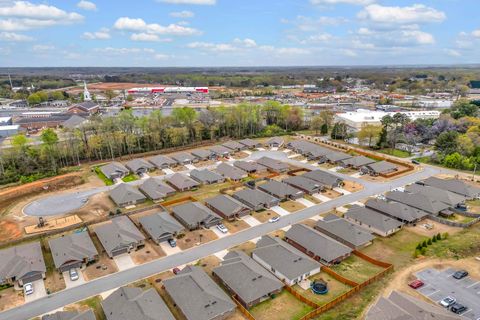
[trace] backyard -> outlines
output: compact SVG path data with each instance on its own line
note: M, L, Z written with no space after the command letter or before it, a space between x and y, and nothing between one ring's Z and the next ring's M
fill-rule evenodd
M316 303L321 306L331 301L337 297L350 290L352 287L342 283L326 273L322 272L309 278L309 281L320 280L326 283L328 288L328 293L323 295L316 294L309 288L306 290L302 289L298 284L293 287L294 291L295 290L311 301Z
M383 268L370 263L354 255L352 255L344 260L339 264L331 267L332 270L350 280L352 280L358 283L361 283L369 279L383 270Z
M253 307L249 310L256 320L271 320L273 314L275 320L297 320L313 310L313 308L296 299L293 295L285 290L282 291L282 292L271 299L269 299Z

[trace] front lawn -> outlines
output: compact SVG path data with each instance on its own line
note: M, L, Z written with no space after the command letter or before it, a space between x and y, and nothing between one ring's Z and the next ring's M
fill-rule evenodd
M114 182L110 179L108 178L101 172L100 167L99 168L98 166L94 168L94 170L97 175L105 184L105 185L109 186L114 184Z
M123 182L129 182L134 181L139 179L136 175L132 174L130 174L128 175L123 178L122 179Z
M313 308L296 299L292 294L285 290L283 290L280 294L276 295L273 299L269 299L251 308L250 312L256 320L269 320L273 319L278 320L298 320L313 310Z

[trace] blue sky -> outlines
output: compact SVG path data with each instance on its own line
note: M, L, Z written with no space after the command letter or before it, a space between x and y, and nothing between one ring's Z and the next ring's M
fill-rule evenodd
M27 66L265 66L431 64L480 63L480 0L243 0L138 0L134 1L80 0L22 1L0 0L0 67Z

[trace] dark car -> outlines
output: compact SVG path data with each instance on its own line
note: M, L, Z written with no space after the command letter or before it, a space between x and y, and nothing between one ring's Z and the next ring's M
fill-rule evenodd
M468 276L468 272L465 270L460 270L456 272L453 275L454 278L457 279L461 279L467 276Z
M412 163L418 165L421 163L417 160L411 160Z
M456 303L452 305L450 309L451 311L457 314L460 314L466 311L467 309L468 308L462 305L463 304Z
M181 271L178 267L176 267L172 269L172 272L176 275Z
M169 245L173 248L176 247L177 244L175 240L173 239L168 239L168 241Z

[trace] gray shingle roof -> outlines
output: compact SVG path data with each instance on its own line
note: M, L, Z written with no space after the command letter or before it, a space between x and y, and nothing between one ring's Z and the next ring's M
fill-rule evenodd
M85 259L89 260L98 255L97 250L87 231L74 233L49 240L49 245L56 268L60 268L64 263L72 261L82 261Z
M125 216L120 216L112 219L108 222L104 223L93 228L103 246L107 252L111 252L118 248L130 245L132 243L137 243L141 241L145 240L145 236L140 232L129 218Z
M250 139L246 138L248 139L244 139L237 141L241 144L249 148L254 148L261 145L261 143L257 141Z
M125 183L122 183L110 191L110 196L117 205L121 205L127 203L140 201L146 199L145 195L137 189L130 185Z
M324 185L314 180L309 179L302 176L293 176L283 180L283 182L292 185L292 186L301 188L302 190L306 190L311 193L317 192L321 190L323 190L322 189Z
M148 161L149 161L158 168L162 168L165 166L172 166L177 164L177 161L174 160L166 156L162 155L158 155L148 159Z
M355 156L341 161L343 165L347 166L351 166L355 168L359 168L366 165L371 164L372 164L376 161L374 160L364 156Z
M325 157L328 161L333 162L335 162L343 160L350 159L352 156L348 154L341 152L330 151L330 152L325 155Z
M361 222L365 225L370 226L385 233L392 230L402 227L403 223L395 219L389 217L371 209L357 205L353 205L345 214L344 216Z
M236 141L230 140L221 145L227 148L235 151L237 150L241 150L245 148L245 145L242 144Z
M312 151L317 149L322 148L322 147L316 144L303 140L295 140L288 143L287 146L292 149L299 153L304 154L306 154Z
M130 171L135 173L136 172L141 169L148 170L154 169L153 168L154 166L150 163L143 159L137 158L126 162L125 166L130 170Z
M375 237L369 232L344 219L332 214L328 214L323 220L318 220L316 224L316 228L322 231L324 230L333 235L341 239L355 247L359 247L364 245L372 241Z
M0 250L0 280L4 280L13 278L20 279L31 273L38 272L45 273L46 269L42 252L41 246L39 242L34 242L12 247L6 249Z
M280 137L273 137L269 139L266 143L266 145L271 145L276 144L280 146L284 144L284 139Z
M71 129L79 127L79 126L88 121L88 120L78 115L74 114L67 120L62 123L62 126L65 128L69 128Z
M413 184L405 187L405 191L412 193L417 193L442 202L449 205L449 206L454 207L459 204L464 202L467 198L466 197L440 188L416 184Z
M380 162L375 162L371 164L366 165L365 167L372 171L376 173L388 173L394 171L395 171L399 168L396 165L387 161L378 161Z
M199 186L198 182L184 175L179 173L175 173L170 177L165 180L176 188L180 190L186 189L190 189Z
M121 175L125 175L129 173L129 170L122 164L118 162L112 162L108 164L100 167L101 172L108 178L110 178L114 175L118 175L120 173Z
M246 210L251 212L251 209L237 200L227 195L222 194L205 200L205 203L211 207L222 213L227 217L231 217L241 212Z
M140 191L141 191L153 200L157 200L162 199L174 193L176 190L161 181L159 178L152 177L145 180L139 187Z
M96 319L95 315L91 309L88 310L81 313L80 313L76 311L63 311L52 314L42 316L42 320L96 320Z
M143 216L138 219L143 228L152 238L157 239L161 238L167 235L172 235L177 234L185 230L184 227L167 212L155 212L148 215Z
M457 179L442 179L434 177L430 177L422 181L423 184L449 191L472 198L480 196L480 188L469 184L461 180Z
M208 149L211 151L215 154L219 156L223 156L228 155L233 152L232 150L223 146L219 145L216 145L212 146Z
M291 239L317 256L321 257L323 260L328 262L333 261L343 256L351 253L352 249L337 241L303 224L295 224L287 231L286 236L287 238Z
M209 150L203 149L199 149L195 150L192 150L191 153L193 155L201 160L210 158L211 157L213 153Z
M262 157L258 159L257 162L258 163L266 167L275 171L283 171L288 170L289 167L288 164L284 163L281 161L267 157Z
M216 171L225 177L234 180L239 180L248 176L247 172L244 171L238 168L222 162L222 163L217 166Z
M178 152L180 153L176 153L169 156L178 163L181 164L188 163L194 160L195 158L194 156L189 153L185 152Z
M266 205L270 203L274 203L278 202L278 199L264 192L254 189L256 190L249 189L246 189L235 192L233 195L234 198L236 198L246 204L251 205L253 209L257 206L262 205Z
M243 251L230 251L224 258L224 260L220 266L213 269L213 273L217 275L221 280L247 304L249 304L263 297L283 288L283 283L252 259L246 255Z
M251 172L262 171L266 170L266 167L263 166L254 161L248 161L250 162L238 160L240 161L234 161L234 166L238 168L247 172Z
M110 295L101 303L107 320L176 320L165 303L161 298L157 291L153 288L146 290L145 291L139 288L121 287Z
M433 199L421 194L413 194L405 192L395 191L384 194L388 200L399 202L410 206L424 211L430 214L436 215L441 211L449 208L450 206L440 201Z
M291 185L274 180L271 180L267 182L258 186L259 189L268 193L280 199L289 198L287 197L294 196L302 196L304 193L300 190L293 187Z
M323 171L324 170L313 170L302 175L302 177L310 179L318 182L324 185L331 186L335 185L344 180L341 179L341 178L331 173Z
M219 318L223 315L229 314L235 310L236 305L220 287L208 276L202 268L193 266L187 266L178 274L172 278L164 280L165 289L177 306L185 316L187 320L209 320Z
M202 183L207 183L209 184L224 181L224 177L221 175L217 173L211 171L207 169L200 170L196 169L195 169L190 172L190 177Z
M177 205L172 208L174 215L184 221L189 225L196 225L202 223L207 224L213 220L221 220L221 217L220 217L210 209L204 205L198 202L190 202L178 205Z
M410 223L423 218L428 215L428 213L419 209L397 202L390 202L378 199L369 199L365 204L365 206L372 209L383 213L387 215L398 219L402 221L406 221Z

